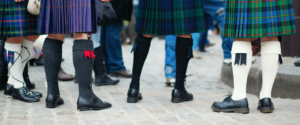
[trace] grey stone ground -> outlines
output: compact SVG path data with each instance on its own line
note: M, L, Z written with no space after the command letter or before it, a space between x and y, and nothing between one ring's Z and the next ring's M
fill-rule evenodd
M46 85L44 71L43 67L30 67L30 76L32 80L37 85L35 91L43 92L44 96L39 103L25 103L8 98L0 93L0 125L24 125L29 124L42 125L47 124L78 125L102 125L106 124L115 125L139 125L150 124L181 125L185 124L196 125L237 125L241 124L257 125L272 124L287 125L300 124L300 100L272 98L276 109L273 114L261 114L256 108L258 100L256 95L248 94L249 104L251 110L249 114L219 113L212 112L210 107L213 102L223 100L225 95L232 91L233 89L219 81L222 62L222 54L220 37L211 37L210 39L218 45L209 48L209 53L202 53L202 59L192 59L188 69L187 90L194 94L194 101L177 104L171 104L171 92L172 88L168 88L164 86L165 79L164 76L164 41L156 39L153 40L152 46L141 77L141 89L144 99L136 104L130 104L126 103L126 95L130 81L130 79L121 78L121 82L116 86L93 87L95 93L102 99L111 103L113 107L109 109L98 111L90 111L80 112L76 110L76 102L78 94L78 86L73 82L60 82L61 97L65 100L65 104L54 109L49 109L45 108ZM64 54L65 62L62 63L62 67L68 72L74 74L74 70L72 60L72 39L67 39L64 45ZM123 46L123 52L125 64L129 70L132 68L132 54L130 54L131 46Z

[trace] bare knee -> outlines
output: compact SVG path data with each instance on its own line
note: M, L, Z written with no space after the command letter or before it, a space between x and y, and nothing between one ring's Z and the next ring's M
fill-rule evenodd
M39 37L39 35L32 35L24 37L25 39L30 41L35 42Z
M9 43L17 44L21 44L23 39L25 38L23 37L9 37L11 38L7 38L6 42Z
M276 36L272 36L274 37L265 37L261 38L261 42L274 41L279 41L278 37Z
M50 34L49 33L48 38L57 40L64 41L65 35L66 34Z
M192 38L191 34L185 34L181 35L177 35L177 37L186 38Z
M87 40L88 38L88 34L84 33L73 33L74 39L77 40L81 40L82 39Z
M142 34L143 36L149 38L153 38L154 35Z
M243 41L248 42L246 41L251 42L252 39L250 38L234 38L234 41Z

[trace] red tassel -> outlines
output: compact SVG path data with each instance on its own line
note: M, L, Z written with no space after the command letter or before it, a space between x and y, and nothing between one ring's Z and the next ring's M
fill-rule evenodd
M91 58L91 57L90 53L91 55L90 51L86 50L84 51L85 59L86 57Z
M39 56L42 57L43 55L43 49L42 49Z
M95 59L95 56L93 51L91 51L91 58Z

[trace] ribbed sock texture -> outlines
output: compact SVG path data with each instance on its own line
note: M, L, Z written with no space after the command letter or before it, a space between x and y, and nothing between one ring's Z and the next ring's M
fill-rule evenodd
M62 47L63 41L46 38L43 47L44 67L47 81L48 89L48 94L58 95L60 94L59 90L58 79L58 74L61 63L62 57Z
M281 49L280 42L276 41L269 41L267 42L262 42L261 45L261 62L262 70L263 82L261 91L259 97L261 98L259 99L267 98L271 98L271 94L273 86L277 73L279 65L279 54L281 54Z
M190 50L193 45L193 39L191 38L185 38L177 37L176 43L176 47L175 51L176 53L176 78L175 87L173 88L180 90L185 90L184 83L185 78L189 60L190 60L189 53L191 53L191 50Z
M97 47L99 48L95 48L94 51L95 54L94 67L93 67L95 75L102 75L106 73L105 66L103 61L101 47Z
M82 97L86 98L90 98L94 97L94 94L92 90L92 82L91 80L93 67L94 59L92 56L86 57L85 55L85 51L87 51L91 56L94 51L93 44L94 43L90 40L76 40L74 41L73 50L73 63L75 68L76 76L79 86L79 96Z
M130 89L138 89L139 91L140 85L140 77L142 70L144 64L147 57L149 51L152 38L148 38L143 36L144 35L139 34L136 38L135 41L136 47L134 51L133 68L132 80L130 85Z
M246 92L247 80L248 76L252 63L252 47L251 42L246 42L236 41L233 43L232 50L232 67L234 79L234 88L232 98L234 100L239 100L245 98L246 98ZM236 53L241 53L246 54L246 65L244 64L234 64L236 57Z
M21 44L19 44L5 43L6 61L9 61L8 68L11 74L10 74L8 82L10 83L8 84L14 85L14 88L21 88L25 84L24 81L22 73L23 73L21 52Z

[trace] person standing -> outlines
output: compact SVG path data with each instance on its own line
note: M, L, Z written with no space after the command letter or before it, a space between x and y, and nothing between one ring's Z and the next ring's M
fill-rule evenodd
M191 37L191 33L193 33L205 31L205 27L203 17L203 13L202 0L165 0L161 1L147 0L139 0L138 13L136 19L136 28L137 36L133 47L132 52L134 52L133 67L133 74L127 96L127 103L136 103L142 99L141 93L139 92L140 88L140 77L143 66L148 54L151 42L153 35L177 35L175 53L176 51L176 81L174 90L172 92L172 97L171 102L176 103L193 100L193 95L187 92L184 86L184 82L187 68L189 60L193 57L192 54L193 39Z
M234 38L232 49L232 62L234 62L232 66L234 81L234 87L233 94L229 94L222 102L214 102L211 107L213 111L222 112L249 113L249 108L246 96L247 77L251 67L252 53L251 38L260 38L261 42L261 61L263 80L263 84L259 95L258 110L264 113L270 113L274 111L274 106L271 100L271 94L274 81L278 70L278 66L282 63L281 52L281 45L277 36L289 35L296 33L295 19L292 0L268 1L242 0L228 0L227 2L225 26L224 29L224 37L230 38Z
M94 61L94 54L93 41L88 39L88 34L96 33L97 29L96 19L97 13L96 4L97 0L42 0L38 25L37 32L43 34L49 34L44 43L43 47L44 65L46 76L48 88L47 92L46 105L47 108L55 108L56 106L64 104L64 102L60 94L58 82L58 75L62 58L62 44L66 34L73 34L75 39L73 46L73 62L75 69L77 79L79 83L79 96L77 102L77 109L81 111L88 110L98 110L112 107L111 104L103 101L94 94L92 88L92 82L91 80L92 76L92 72Z
M120 36L122 31L123 25L123 20L127 20L130 21L132 13L132 0L112 0L111 3L114 9L117 16L118 20L112 24L105 26L101 26L101 37L96 34L93 34L92 37L93 39L95 37L100 38L101 48L103 60L104 60L106 69L112 77L113 76L119 76L129 78L131 78L132 74L127 71L125 66L124 65L122 53L122 44Z
M24 69L27 64L33 45L35 41L39 36L39 35L36 31L38 19L38 16L31 14L27 11L27 7L29 0L2 0L0 3L0 36L6 38L6 42L4 46L4 57L10 73L7 84L4 94L7 95L12 95L13 99L17 99L21 101L28 102L36 102L40 101L40 97L42 97L42 93L31 91L26 87L26 83L24 80L23 73Z

